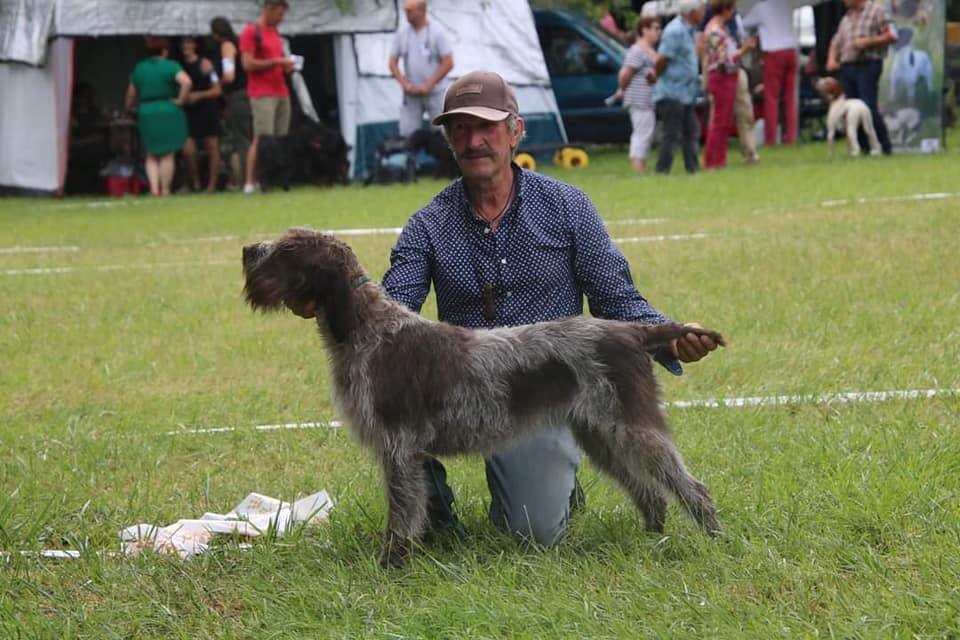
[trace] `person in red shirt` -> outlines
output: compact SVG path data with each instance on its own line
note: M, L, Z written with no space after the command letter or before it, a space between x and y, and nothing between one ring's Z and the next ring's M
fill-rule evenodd
M294 69L294 63L291 58L284 55L282 41L276 26L282 21L288 8L288 0L265 0L262 12L255 22L246 25L239 39L242 66L247 75L247 88L253 120L253 138L248 151L244 193L253 193L255 189L256 162L259 135L286 135L289 129L291 110L286 78Z

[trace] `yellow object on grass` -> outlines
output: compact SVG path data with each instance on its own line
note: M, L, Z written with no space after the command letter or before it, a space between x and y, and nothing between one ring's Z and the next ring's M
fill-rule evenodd
M583 149L571 147L562 147L556 151L553 160L554 164L566 168L579 168L588 166L589 162L589 158L587 154Z
M514 158L517 165L524 169L535 171L537 167L536 161L532 155L525 153L520 153Z

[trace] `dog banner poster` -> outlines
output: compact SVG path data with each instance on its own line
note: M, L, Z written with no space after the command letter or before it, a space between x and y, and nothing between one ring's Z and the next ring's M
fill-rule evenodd
M928 153L940 151L943 134L943 123L942 119L945 39L945 3L941 0L884 0L886 11L893 21L898 39L891 45L879 86L879 108L888 130L893 147L897 150Z

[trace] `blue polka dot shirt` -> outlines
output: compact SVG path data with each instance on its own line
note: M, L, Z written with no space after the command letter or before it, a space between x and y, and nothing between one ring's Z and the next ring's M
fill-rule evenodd
M419 313L433 283L436 293L440 320L468 328L487 328L535 323L583 314L583 295L587 295L592 315L605 319L632 320L653 324L671 321L651 306L633 284L627 260L612 241L591 201L582 191L555 179L514 166L517 196L494 230L474 213L461 178L453 182L407 222L391 252L391 265L382 282L387 295ZM669 354L658 354L656 359L674 374L681 373L680 364ZM490 321L485 314L485 288L493 288L495 319Z

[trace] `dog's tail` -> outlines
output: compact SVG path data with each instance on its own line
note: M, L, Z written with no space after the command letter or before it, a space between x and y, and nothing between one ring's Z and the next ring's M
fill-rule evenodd
M666 323L655 325L637 325L638 329L643 331L642 338L645 349L652 353L664 348L669 348L671 342L690 333L699 336L708 336L720 346L726 346L726 342L721 334L713 330L693 327L677 323Z

